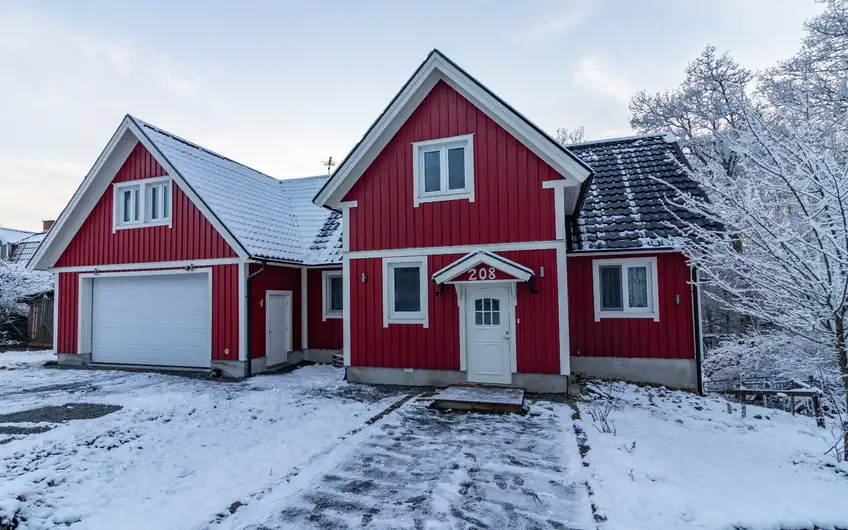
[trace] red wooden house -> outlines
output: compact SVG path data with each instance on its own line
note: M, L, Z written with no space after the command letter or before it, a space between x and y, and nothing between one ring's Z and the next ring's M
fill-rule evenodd
M693 272L682 255L659 245L681 212L670 213L663 199L671 190L654 179L659 177L686 191L700 193L681 168L684 160L676 142L659 134L562 146L438 51L432 52L331 176L278 181L132 117L127 117L29 265L58 273L58 350L61 362L177 366L242 375L304 359L325 360L331 351L343 349L349 381L436 386L470 382L518 386L537 391L566 391L571 372L653 382L684 388L700 387L698 301Z

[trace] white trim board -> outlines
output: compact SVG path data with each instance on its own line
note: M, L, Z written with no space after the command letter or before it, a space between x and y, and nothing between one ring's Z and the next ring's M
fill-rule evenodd
M332 177L319 192L314 199L315 204L338 210L343 198L409 117L439 81L445 82L558 172L564 178L577 187L592 173L579 159L497 97L475 79L470 76L437 50L433 50L374 123L362 139L344 159Z
M236 258L220 258L216 259L194 260L175 261L120 264L92 265L68 267L52 267L47 270L59 273L69 272L116 271L147 269L182 268L189 267L202 267L220 265L227 265L243 263L242 259Z
M492 252L502 252L526 250L554 250L558 248L565 248L566 242L558 240L511 243L500 243L476 245L467 245L394 249L346 252L344 255L350 259L357 259L425 256L447 254L467 254L479 250L484 250Z

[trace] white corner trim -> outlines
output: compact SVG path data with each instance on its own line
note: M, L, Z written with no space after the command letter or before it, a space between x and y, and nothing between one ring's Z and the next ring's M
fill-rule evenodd
M566 220L565 197L565 189L560 187L561 188L554 188L553 190L555 202L555 236L557 240L566 240Z
M657 257L643 257L639 258L599 259L592 260L594 305L594 319L597 323L603 318L651 318L656 322L660 322L660 313L658 291L658 282ZM600 266L609 266L619 264L622 268L622 276L621 281L623 310L617 311L601 311L600 277L599 270ZM649 309L628 309L628 295L626 266L646 266L648 273L648 280Z
M479 249L462 257L435 273L432 278L435 283L439 284L451 281L458 276L479 265L482 264L492 267L520 281L528 281L534 274L533 270L506 258L485 250Z
M308 349L308 269L302 266L301 271L301 341L301 349L304 350Z
M319 206L336 207L341 199L350 189L424 98L438 81L443 80L460 94L562 175L574 184L580 184L589 176L590 170L578 161L572 154L514 110L503 103L476 80L457 68L439 52L433 51L377 119L354 149L348 154L330 180L313 200Z
M414 207L418 207L420 203L465 199L473 203L475 199L474 150L474 134L467 134L458 136L421 141L412 143L413 185L413 191ZM447 151L452 148L460 148L464 148L465 187L458 190L448 190L448 166ZM423 154L430 151L440 151L440 177L441 189L436 192L425 192L423 176Z
M556 249L557 267L557 290L559 339L560 375L570 375L570 341L569 318L568 279L567 272L567 259L565 247Z
M248 289L247 280L249 263L241 262L238 265L238 312L239 324L238 331L239 335L238 346L238 361L245 361L247 358L247 353L248 347L247 338L248 316Z
M460 360L460 371L467 372L467 325L465 297L467 286L468 285L459 283L454 285L457 293L458 315L459 320Z
M54 272L54 297L53 320L53 353L58 355L59 351L58 349L59 335L59 318L60 306L59 302L60 292L60 275L58 272Z
M382 258L382 292L383 326L387 327L391 324L414 324L421 325L425 328L429 328L429 277L427 273L427 264L428 260L426 256L412 257ZM393 298L393 278L390 273L393 266L407 265L419 267L420 294L421 292L420 306L421 310L418 312L406 314L396 312L392 310Z
M342 261L343 271L342 277L343 279L343 311L345 318L343 318L343 357L345 366L351 366L351 309L350 302L351 298L350 271L350 258L345 254ZM348 237L345 235L345 239Z
M328 319L343 318L345 313L343 308L341 312L333 312L330 308L330 302L331 290L329 289L330 279L333 278L342 278L344 272L340 270L322 270L321 276L322 288L322 321L326 321ZM344 300L342 304L344 308Z
M358 201L347 201L339 204L342 211L342 228L343 248L343 252L346 253L350 251L350 209L358 206Z

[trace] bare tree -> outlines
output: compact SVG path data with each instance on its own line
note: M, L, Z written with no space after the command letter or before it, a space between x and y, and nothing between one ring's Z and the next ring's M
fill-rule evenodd
M563 128L557 129L556 140L561 144L566 145L580 143L586 141L585 134L585 128L582 126L573 129Z

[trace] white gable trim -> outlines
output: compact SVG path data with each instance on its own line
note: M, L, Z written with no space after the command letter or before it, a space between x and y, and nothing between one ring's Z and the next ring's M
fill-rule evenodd
M481 264L485 264L511 276L520 281L527 281L534 276L533 270L489 251L478 249L459 259L435 273L432 277L433 281L438 284L449 282L458 276Z
M361 140L343 161L333 176L314 199L315 204L338 210L343 198L440 79L444 81L562 175L571 186L579 186L591 173L589 169L547 135L541 132L513 109L507 106L477 81L459 68L435 49L414 74Z
M192 202L238 255L243 260L249 256L244 248L217 218L189 185L145 135L131 117L126 116L64 210L60 215L36 252L27 265L28 269L46 269L53 267L102 196L108 189L116 175L136 145L140 142L165 170Z

